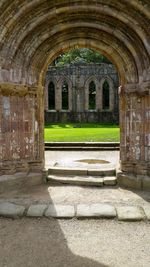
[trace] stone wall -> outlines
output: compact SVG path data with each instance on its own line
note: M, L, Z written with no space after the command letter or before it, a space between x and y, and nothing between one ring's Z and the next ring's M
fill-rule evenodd
M132 0L118 1L116 6L116 0L99 0L95 1L83 0L53 0L49 1L39 0L2 0L0 3L0 93L1 97L0 118L0 140L1 144L0 149L0 173L5 173L6 177L10 172L18 171L21 162L21 171L37 170L40 174L44 166L44 136L43 132L44 124L44 101L43 90L46 72L50 63L61 54L68 50L80 47L84 47L91 48L98 51L103 54L115 65L119 75L120 91L120 104L119 111L120 117L121 135L120 160L121 184L127 185L137 188L150 188L150 167L149 150L150 118L149 114L150 98L150 0ZM80 113L82 100L78 108ZM57 108L60 108L61 99ZM0 175L0 182L3 178Z
M102 64L72 64L69 66L59 67L55 67L49 66L48 70L46 74L45 89L45 123L62 122L88 122L111 123L119 123L118 92L119 80L117 72L113 64L100 63ZM61 96L62 86L64 81L66 81L68 85L69 93L69 109L66 111L62 110L62 102ZM96 88L96 106L95 110L89 110L89 85L92 80L95 84ZM49 110L48 103L48 89L50 82L53 82L55 89L55 110ZM106 80L109 85L109 97L110 97L108 110L104 110L102 105L103 99L103 84Z
M40 170L43 165L43 150L42 146L43 142L41 138L40 120L39 97L37 92L37 88L34 87L20 86L8 84L2 84L0 87L0 122L1 120L0 129L0 175L7 174L12 174L16 172L36 172Z

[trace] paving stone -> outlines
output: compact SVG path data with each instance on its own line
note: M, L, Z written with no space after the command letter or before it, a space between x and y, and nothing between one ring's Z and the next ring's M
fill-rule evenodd
M104 185L108 185L113 186L117 184L117 178L115 177L104 177L103 181L104 183Z
M21 216L22 216L25 210L25 207L20 205L13 204L8 202L3 202L5 203L0 203L0 216L12 217Z
M150 219L150 204L149 206L147 205L148 206L143 206L144 211L146 215L146 217L149 221Z
M145 216L144 212L142 208L138 206L119 206L115 209L117 210L118 220L127 221L137 221L141 220L145 218Z
M28 210L27 212L27 216L34 217L39 217L43 216L45 209L46 211L47 205L41 204L37 204L39 205L31 205Z
M116 216L116 212L114 207L111 205L107 204L103 204L99 203L101 204L89 204L91 205L85 204L81 204L77 205L77 212L76 214L78 218L90 217L93 218L114 218Z
M75 215L75 210L74 206L70 205L49 205L47 211L46 209L45 216L48 217L63 218L73 218Z

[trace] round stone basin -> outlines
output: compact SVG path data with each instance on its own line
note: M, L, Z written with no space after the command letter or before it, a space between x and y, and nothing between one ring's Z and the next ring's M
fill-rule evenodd
M57 167L62 167L75 168L92 169L104 169L104 170L109 168L113 168L114 166L115 165L111 162L107 160L99 159L95 158L91 159L79 158L81 159L76 158L76 159L69 158L65 159L65 158L59 162L56 162L54 166Z
M102 159L98 160L100 159L80 159L82 160L77 160L74 162L78 162L90 164L108 164L111 162L104 160L100 160Z

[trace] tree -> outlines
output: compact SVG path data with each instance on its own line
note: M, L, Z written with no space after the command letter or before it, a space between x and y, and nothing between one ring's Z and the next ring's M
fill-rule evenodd
M78 48L71 50L65 53L60 55L54 62L54 65L58 66L67 65L65 64L83 63L107 63L112 64L106 57L102 55L98 52L95 51L91 49L85 48Z

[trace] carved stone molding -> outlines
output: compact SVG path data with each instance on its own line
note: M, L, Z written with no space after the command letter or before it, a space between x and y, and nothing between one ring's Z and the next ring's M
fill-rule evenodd
M142 82L144 83L132 84L128 84L123 87L123 92L127 94L135 93L140 96L140 95L142 96L146 95L150 95L150 82Z
M16 96L14 95L22 97L30 94L31 95L37 95L37 87L33 86L29 86L20 84L4 83L1 83L0 86L0 95L7 96Z

